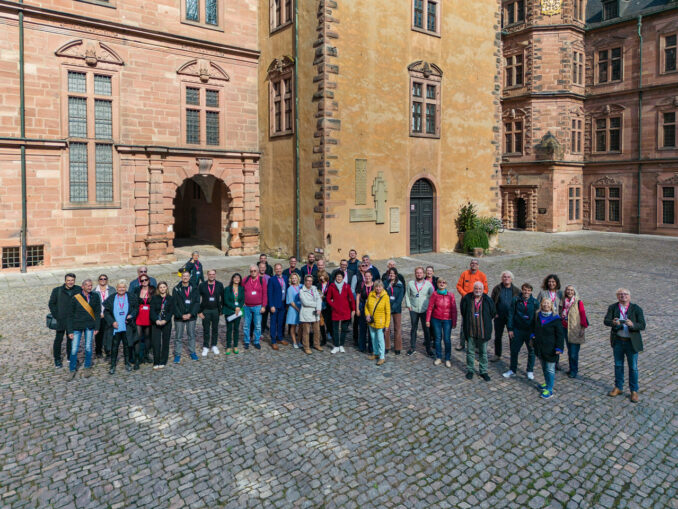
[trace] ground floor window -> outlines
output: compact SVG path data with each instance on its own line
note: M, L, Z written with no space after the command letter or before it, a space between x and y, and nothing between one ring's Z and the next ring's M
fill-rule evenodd
M606 186L602 187L594 187L594 221L598 222L621 223L621 186Z

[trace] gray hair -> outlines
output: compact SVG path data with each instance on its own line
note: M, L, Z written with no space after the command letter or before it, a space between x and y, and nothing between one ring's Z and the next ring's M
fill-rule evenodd
M88 278L82 281L81 285L83 285L88 282L91 283L92 283L92 279Z
M123 285L124 286L127 288L127 280L123 279L119 279L116 284L116 289L119 286Z
M146 266L140 266L137 268L137 272L138 274L141 269L145 269L148 270L148 267Z
M376 289L379 288L383 289L384 288L383 283L380 279L377 279L374 284L374 288Z
M482 288L484 291L484 284L480 281L476 281L473 286L474 289L478 286Z
M470 263L474 263L474 262L479 264L479 262L480 262L478 258L472 258L470 261Z
M511 278L512 281L514 278L513 272L506 270L502 272L500 277L504 277L502 276L507 275Z
M195 250L196 251L193 251L191 255L193 255L191 256L198 254L199 256L199 251Z

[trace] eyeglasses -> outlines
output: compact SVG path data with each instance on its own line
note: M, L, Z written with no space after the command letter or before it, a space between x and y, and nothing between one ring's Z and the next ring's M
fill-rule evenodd
M256 270L250 270L250 273L255 273L259 271Z
M149 282L149 279L140 279L140 282Z
M106 277L101 277L100 276L99 281L104 281L109 279Z
M142 274L140 273L147 273L147 270L143 270L139 269L138 272L138 273Z

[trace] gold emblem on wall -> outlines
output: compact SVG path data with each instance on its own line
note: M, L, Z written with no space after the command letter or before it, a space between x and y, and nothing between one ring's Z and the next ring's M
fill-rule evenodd
M560 13L562 9L562 0L541 0L541 13L544 15L552 15Z

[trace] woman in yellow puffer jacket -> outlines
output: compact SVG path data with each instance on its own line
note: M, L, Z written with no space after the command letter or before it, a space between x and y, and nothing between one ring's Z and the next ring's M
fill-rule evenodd
M389 328L391 316L390 301L384 290L383 284L381 280L377 280L372 291L369 295L365 307L365 318L369 325L369 331L374 353L368 357L371 361L378 358L377 364L379 366L385 363L384 329Z

